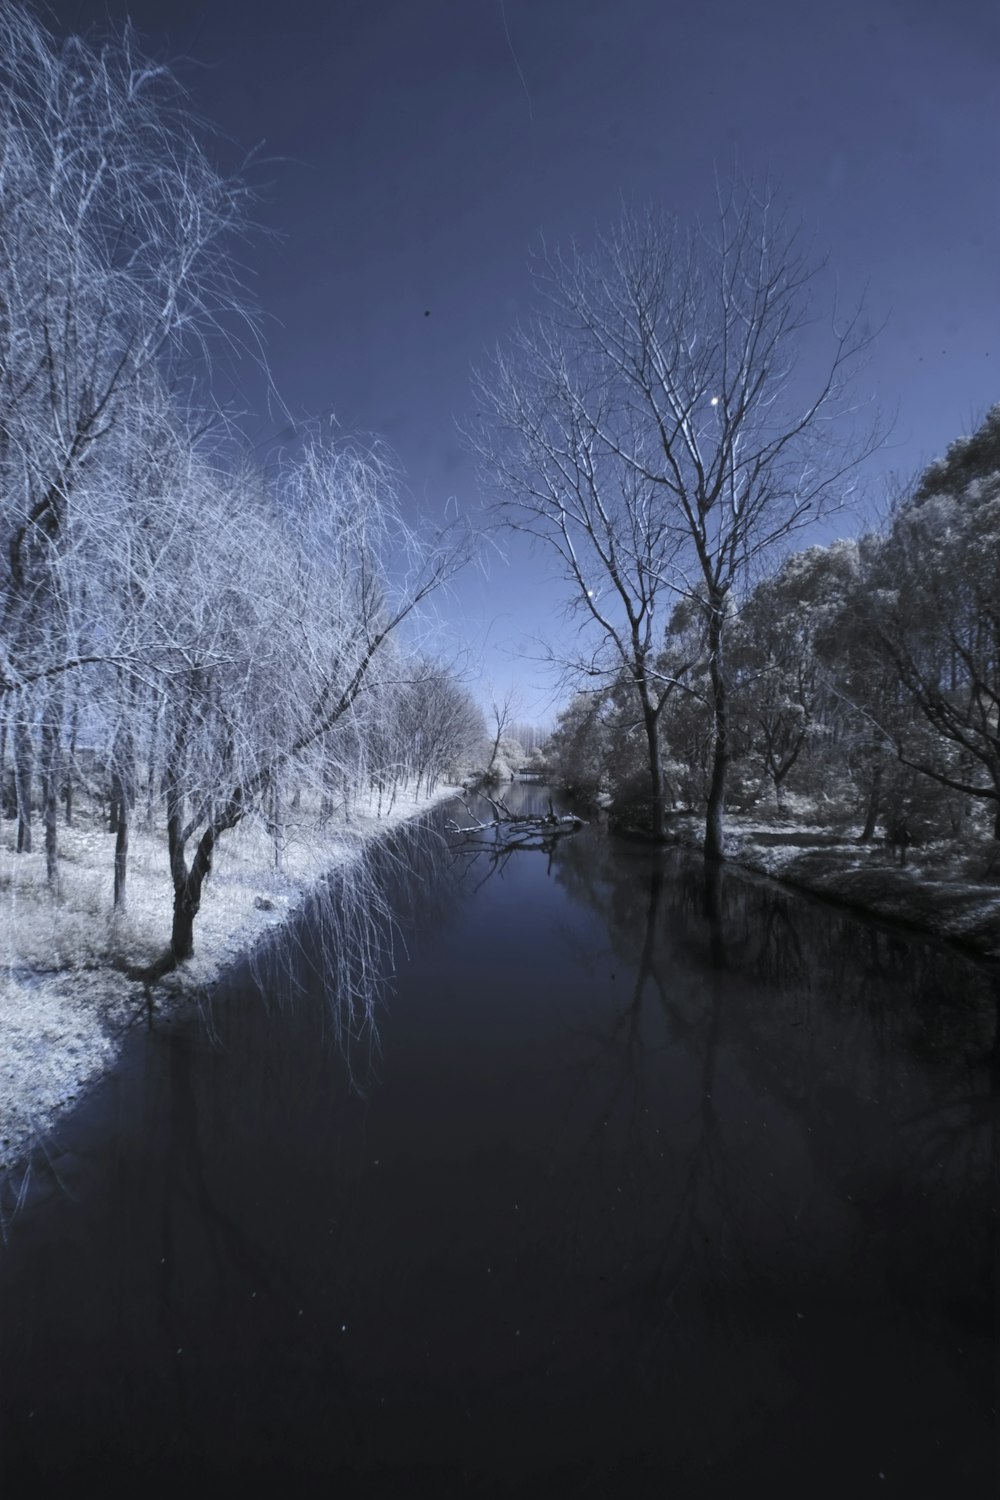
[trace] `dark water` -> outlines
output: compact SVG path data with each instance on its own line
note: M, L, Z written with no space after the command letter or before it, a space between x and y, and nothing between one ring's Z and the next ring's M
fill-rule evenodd
M405 935L371 1070L363 1027L350 1050L361 1098L338 1057L323 979L309 976L310 935L294 951L306 991L283 1002L280 976L264 976L265 1006L248 979L213 1008L214 1037L193 1019L136 1041L120 1074L65 1126L0 1252L0 1492L6 1498L51 1495L90 1479L103 1495L560 1496L994 1497L998 1479L998 1163L1000 1143L995 980L956 956L728 871L709 887L696 859L612 842L590 828L555 853L451 859L434 834L404 833L383 875Z

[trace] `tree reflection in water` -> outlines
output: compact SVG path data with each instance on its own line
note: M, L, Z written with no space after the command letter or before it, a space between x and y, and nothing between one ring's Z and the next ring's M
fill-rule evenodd
M993 1324L998 1246L996 1217L982 1214L1000 1167L1000 1104L996 1058L997 977L946 951L791 895L779 887L684 855L584 838L560 851L553 873L575 901L601 914L620 968L634 971L628 1001L596 1035L568 1091L567 1119L577 1112L588 1082L600 1078L603 1094L591 1093L587 1152L607 1150L612 1129L618 1132L616 1148L637 1164L662 1156L661 1191L639 1223L655 1227L655 1238L630 1246L629 1256L645 1265L646 1357L652 1360L668 1333L680 1289L690 1282L731 1332L787 1301L794 1280L846 1262L854 1275L865 1258L864 1238L877 1239L889 1267L893 1296L921 1298L927 1312L955 1313L982 1332ZM670 1066L649 1047L697 1056L701 1096L658 1109L652 1095ZM807 1174L776 1174L767 1164L795 1149L793 1142L807 1141L819 1190L810 1204ZM955 1258L968 1266L976 1289L955 1303ZM782 1197L781 1176L793 1177L803 1189L795 1203ZM642 1013L651 999L662 1013L659 1027ZM819 1199L828 1191L842 1207L833 1217ZM899 1054L913 1059L901 1078ZM602 1180L598 1172L584 1171L587 1184Z
M291 959L266 951L255 967L213 1005L215 1042L185 1023L136 1038L136 1054L74 1128L74 1192L22 1216L0 1263L0 1459L28 1495L44 1466L75 1480L128 1472L139 1494L153 1472L181 1484L214 1472L286 1493L350 1492L356 1472L379 1494L417 1493L441 1476L441 1494L736 1494L752 1479L781 1495L889 1494L918 1492L930 1465L944 1493L976 1494L990 1419L988 1320L995 1291L996 1072L990 1069L995 995L984 974L946 954L725 869L707 879L700 859L611 841L592 827L548 855L453 861L432 820L384 843L364 876L377 898L356 909L362 880L326 890Z
M275 930L274 940L261 946L226 986L229 991L248 981L264 1006L277 1009L312 1004L321 1023L325 1055L335 1055L352 1088L364 1093L378 1059L380 1013L400 961L405 961L406 933L438 925L457 900L466 894L460 871L447 869L448 842L432 816L425 816L358 848L353 857L319 883L310 896L298 920Z

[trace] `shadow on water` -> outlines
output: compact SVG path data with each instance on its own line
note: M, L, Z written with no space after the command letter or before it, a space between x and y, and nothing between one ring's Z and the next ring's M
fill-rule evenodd
M710 873L691 856L614 842L593 826L544 853L462 855L442 837L445 814L384 844L352 901L343 886L211 1007L212 1036L195 1023L136 1041L121 1072L63 1134L62 1189L27 1205L0 1260L0 1474L10 1495L60 1493L68 1480L100 1479L103 1493L173 1493L238 1482L243 1493L475 1496L728 1496L765 1485L772 1496L993 1496L996 1473L997 1166L996 975L942 950L725 869ZM544 809L545 789L520 787L511 795Z

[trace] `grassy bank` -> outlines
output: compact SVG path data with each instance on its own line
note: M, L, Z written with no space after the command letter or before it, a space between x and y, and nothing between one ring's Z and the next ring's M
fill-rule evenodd
M126 911L111 911L114 835L106 832L95 809L84 809L72 827L60 828L60 881L55 893L47 886L44 852L16 855L13 821L0 825L0 1167L6 1171L49 1132L82 1092L114 1064L129 1027L146 1019L148 997L145 985L130 974L157 961L169 938L172 891L165 838L136 830L131 837ZM154 1004L164 1014L219 980L227 967L287 921L322 875L354 857L365 842L455 793L443 786L430 798L403 787L388 806L374 794L358 799L350 815L315 823L288 823L280 868L275 867L274 843L259 820L249 818L220 843L195 926L195 957L157 983Z
M836 829L732 814L727 820L726 858L740 866L862 911L956 943L982 956L1000 960L1000 848L995 840L986 836L958 841L942 841L911 851L905 865L880 842L859 844L860 825ZM695 848L702 848L702 824L695 816L677 815L670 821L673 841Z

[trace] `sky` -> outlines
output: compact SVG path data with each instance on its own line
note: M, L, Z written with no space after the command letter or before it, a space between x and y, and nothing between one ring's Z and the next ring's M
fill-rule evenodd
M246 430L265 453L306 420L332 417L344 435L375 435L390 445L403 474L408 512L440 521L451 502L473 513L484 497L458 428L472 413L470 373L535 305L528 255L540 241L586 243L618 218L623 204L653 203L686 221L710 209L715 169L770 176L804 220L847 305L863 294L871 321L882 328L860 388L895 418L891 438L868 468L870 504L877 507L889 475L910 476L973 425L997 398L1000 213L1000 7L991 0L700 0L171 0L63 0L48 7L49 23L62 34L133 20L148 53L173 65L196 110L219 131L209 148L222 166L239 167L258 191L244 281L261 314L274 398L252 363L219 372L219 397L246 412ZM516 542L461 578L438 604L437 648L455 660L481 695L518 687L522 718L549 723L567 693L538 658L562 626L561 589L549 559ZM839 527L853 535L865 517Z

